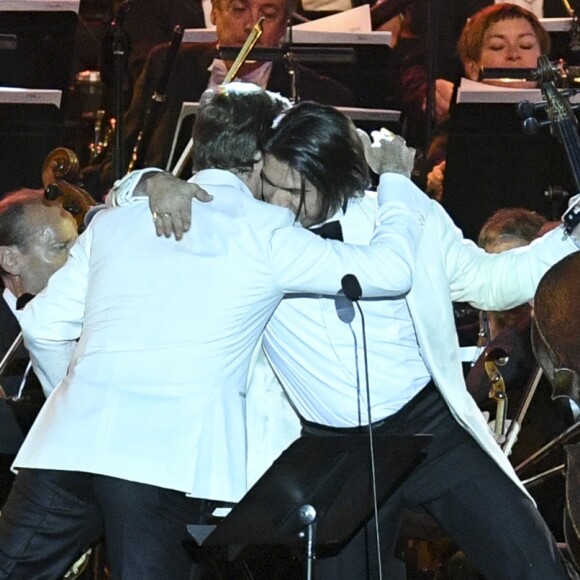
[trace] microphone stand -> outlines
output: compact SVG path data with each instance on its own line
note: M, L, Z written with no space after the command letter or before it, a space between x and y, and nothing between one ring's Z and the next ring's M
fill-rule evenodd
M360 314L361 318L362 339L367 405L366 404L369 441L370 464L372 493L373 497L373 508L375 519L375 538L377 550L377 557L379 580L383 579L382 570L381 552L380 541L380 532L378 516L378 497L376 475L376 468L374 446L374 437L372 423L369 372L368 374L368 357L366 337L366 325L364 315L358 300L362 297L362 291L359 282L353 274L348 274L342 278L342 288L346 297L355 303ZM358 367L357 369L357 378L358 376Z
M375 518L375 537L377 549L377 554L379 579L382 580L382 569L380 539L380 533L378 517L378 505L375 458L374 445L374 437L372 423L369 376L368 369L368 358L366 338L366 326L363 312L358 300L355 303L361 316L364 367L367 405L367 415L369 442L369 448L371 467L372 490L373 496L373 506Z
M113 58L113 115L115 119L115 135L113 155L113 176L114 180L120 179L125 173L127 165L125 161L125 153L123 144L124 122L124 108L123 95L124 75L128 45L128 39L123 27L125 18L132 6L132 0L126 0L120 4L111 25L113 32L112 50Z

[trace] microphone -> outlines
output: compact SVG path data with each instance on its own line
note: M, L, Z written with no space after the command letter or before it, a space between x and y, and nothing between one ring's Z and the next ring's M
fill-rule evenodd
M345 296L351 301L356 302L362 297L362 289L360 284L358 280L354 274L347 274L342 278L341 282L341 286Z
M344 295L344 291L340 291L336 296L335 301L335 308L338 316L341 321L347 324L349 324L354 320L355 314L354 306L352 300Z

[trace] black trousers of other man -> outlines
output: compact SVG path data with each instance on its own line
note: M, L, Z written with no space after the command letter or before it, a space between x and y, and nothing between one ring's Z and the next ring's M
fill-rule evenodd
M404 507L429 513L441 527L460 547L479 572L488 580L549 580L569 579L569 575L551 533L533 503L455 420L432 382L397 413L375 425L374 433L387 435L434 434L425 459L407 478L398 490L379 508L379 519L383 576L390 580L405 579L404 565L394 555L400 519ZM316 580L376 580L378 576L374 518L337 556L319 559L316 564ZM307 424L303 428L303 436L344 435L354 431Z
M112 580L158 580L168 578L175 580L190 580L198 576L187 547L192 543L185 525L206 522L215 506L210 502L186 497L184 493L106 476L85 473L34 469L22 469L17 476L10 495L0 515L0 580L60 580L74 561L96 540L104 535Z

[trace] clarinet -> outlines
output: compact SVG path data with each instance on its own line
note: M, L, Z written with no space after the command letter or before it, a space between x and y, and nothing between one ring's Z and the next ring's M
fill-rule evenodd
M183 27L177 25L174 29L171 43L163 71L145 114L143 127L138 136L132 153L128 168L128 172L133 170L142 168L146 151L150 141L156 122L159 109L165 100L167 86L181 43L184 32Z

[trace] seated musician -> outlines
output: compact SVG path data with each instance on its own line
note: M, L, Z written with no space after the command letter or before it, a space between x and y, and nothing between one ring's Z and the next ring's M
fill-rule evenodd
M490 384L484 368L485 354L496 348L504 350L509 357L505 365L499 368L505 383L508 400L507 419L514 419L527 386L535 371L536 365L530 338L531 314L532 307L527 303L509 310L498 312L481 312L487 323L485 327L489 329L487 347L466 378L467 387L481 409L489 412L491 417L495 417L495 402L489 398ZM510 461L516 466L570 426L573 422L573 417L567 400L561 399L551 400L552 389L548 381L542 378L532 399L517 440L510 455ZM478 244L489 253L499 253L512 248L528 245L543 232L547 231L547 222L542 216L522 208L504 208L499 210L486 222L479 235ZM536 501L543 516L556 538L561 540L563 531L562 518L565 496L564 480L559 474L531 488L530 492ZM541 470L562 463L562 450L543 462Z
M50 276L65 263L68 251L77 236L76 224L71 215L60 207L46 204L41 190L21 190L7 195L0 203L0 277L4 288L0 302L0 356L4 357L20 332L16 299L25 293L36 294L44 288ZM29 368L29 356L22 345L9 361L0 378L0 510L8 495L13 478L10 466L44 399L40 384Z
M165 167L169 157L178 119L184 102L197 102L204 90L222 83L232 63L221 60L216 56L216 44L183 44L177 55L166 91L166 99L160 108L150 142L144 145L145 166ZM278 47L285 35L288 20L294 12L295 0L213 0L211 13L212 23L216 25L217 46L242 46L259 18L264 17L263 32L257 43L257 47ZM162 75L169 50L168 45L159 45L153 49L135 87L132 101L126 114L125 141L127 156L131 153L143 124L146 111ZM300 100L311 100L338 106L354 106L354 97L350 90L331 78L323 77L303 66L295 64L297 91ZM248 81L288 97L293 98L292 76L283 60L277 60L272 62L245 62L235 77L239 80ZM84 177L85 187L99 200L112 184L109 164L95 172L86 171ZM184 127L184 135L191 133Z
M424 140L428 74L427 65L429 21L428 9L429 3L416 0L412 0L403 12L402 28L393 51L393 61L397 63L401 97L401 107L407 118L408 133L404 136L416 146L423 149L425 145ZM490 0L438 0L437 14L439 18L435 42L431 42L431 50L435 51L433 66L435 110L437 121L442 121L448 116L449 108L452 99L454 83L458 81L463 71L456 47L461 32L468 20L481 10L502 2ZM570 5L564 0L518 0L512 2L533 13L537 17L563 17L570 16ZM561 47L557 41L553 57L566 57L567 47Z
M529 11L514 4L497 4L483 9L471 17L463 29L457 47L465 75L469 79L477 81L483 68L536 68L539 55L550 53L550 37L535 15ZM426 189L427 193L438 200L442 199L445 164L444 157L446 148L440 144L445 140L446 127L442 125L439 129L440 136L434 141L432 149L427 155L429 164L435 166L427 178ZM509 82L509 88L533 88L536 84L523 82ZM502 85L502 81L485 81L485 82Z

